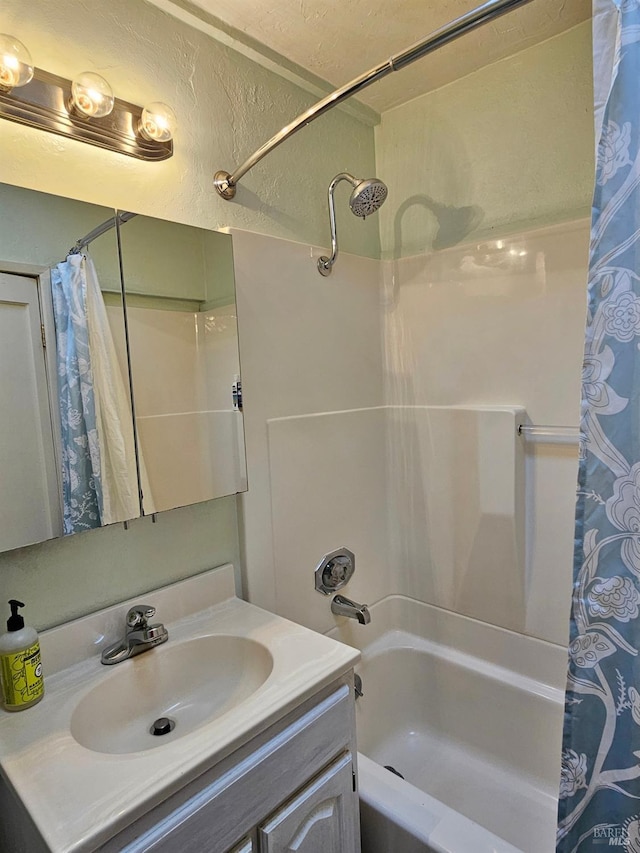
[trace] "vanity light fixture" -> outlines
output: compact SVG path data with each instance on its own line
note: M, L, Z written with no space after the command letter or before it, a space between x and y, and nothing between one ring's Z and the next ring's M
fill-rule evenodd
M34 69L31 56L25 45L13 36L6 34L0 34L0 91L8 92L15 88L22 87L30 82L34 74Z
M148 104L145 108L116 98L108 82L98 74L86 71L69 80L34 67L28 49L12 35L0 35L0 117L143 160L156 161L167 159L173 155L173 137L177 123L173 109L159 101Z
M101 76L92 72L83 72L71 82L71 98L69 104L70 112L89 118L100 118L109 115L113 109L115 99L110 84Z
M167 105L161 102L153 102L144 107L138 127L139 133L145 138L151 141L158 141L165 142L173 139L177 125L177 120L174 111Z

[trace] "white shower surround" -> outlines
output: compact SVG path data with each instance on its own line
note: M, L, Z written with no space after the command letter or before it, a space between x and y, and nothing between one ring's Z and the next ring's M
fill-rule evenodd
M361 567L346 592L370 603L398 592L456 612L460 607L444 568L416 558L426 550L424 525L419 523L419 503L428 486L425 469L412 463L412 433L425 443L424 407L479 407L522 406L532 422L576 426L579 414L579 380L583 341L589 223L585 220L503 237L482 245L469 244L428 255L383 262L343 254L329 279L317 274L315 262L325 249L233 229L242 372L247 401L245 424L250 491L242 499L246 591L252 601L324 632L333 626L333 617L316 594L303 607L294 596L324 552L343 545L353 548ZM516 581L522 585L523 607L514 619L514 612L468 615L564 646L567 642L577 458L576 447L531 441L525 443L525 556ZM286 525L285 538L273 506L275 481L282 478L286 454L273 459L269 422L300 419L298 450L310 449L316 466L301 500L284 497L278 512ZM389 432L390 464L386 466L388 406L400 411L400 421ZM392 455L404 450L408 482ZM326 475L340 461L344 475L340 480ZM495 574L507 577L510 567L495 563ZM395 519L388 512L389 500L395 502Z
M251 599L319 631L330 631L337 624L327 600L313 591L313 571L322 554L344 544L356 553L357 572L344 593L372 606L372 625L365 628L340 617L340 637L365 650L365 668L369 662L368 636L384 627L416 636L398 677L408 677L412 667L424 672L425 685L437 680L436 705L412 700L408 687L396 702L447 716L453 706L451 691L461 672L469 673L476 699L463 708L469 729L494 722L515 727L520 744L510 772L540 783L521 785L521 802L546 802L540 824L552 840L555 817L570 592L577 447L524 439L524 555L522 561L482 557L490 588L510 579L518 591L519 610L500 603L463 573L456 582L444 560L434 560L423 506L432 484L427 453L432 434L429 408L523 407L533 424L578 425L589 223L583 220L395 261L377 262L343 254L329 279L320 278L314 264L322 249L233 230L243 381L247 392L246 435L251 490L242 498L247 586ZM388 848L414 853L430 850L480 853L488 831L466 817L460 803L445 805L434 798L426 825L424 810L410 836L399 834ZM390 818L371 825L382 840L428 795L405 786L366 760L370 726L361 713L363 814L373 815L367 802L392 803ZM420 652L424 630L400 617L394 622L380 616L387 602L400 595L436 619L437 631L425 637L439 648ZM520 723L536 708L546 724L537 736ZM499 454L494 454L486 476L506 473ZM422 725L436 741L447 733L427 718ZM456 847L439 836L454 829L466 839ZM473 658L473 667L465 669L453 661L459 651ZM394 720L398 708L387 701L381 719ZM515 849L552 849L552 841L536 847L522 840ZM490 768L498 753L485 750L484 767ZM476 592L463 611L460 592ZM458 747L473 752L468 739L459 737ZM367 676L363 705L375 681ZM538 773L541 752L546 755L546 770ZM452 773L456 753L455 748L446 759ZM377 796L375 782L385 780L385 791ZM537 684L553 699L541 701ZM505 696L504 713L492 712ZM474 667L482 667L482 678L474 678ZM520 674L530 679L512 686ZM465 643L471 625L473 642ZM427 751L419 759L428 766Z

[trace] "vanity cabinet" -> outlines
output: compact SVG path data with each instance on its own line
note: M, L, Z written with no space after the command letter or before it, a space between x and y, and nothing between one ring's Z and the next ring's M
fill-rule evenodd
M101 853L252 853L360 853L352 674L336 681L220 763L152 810L100 848Z

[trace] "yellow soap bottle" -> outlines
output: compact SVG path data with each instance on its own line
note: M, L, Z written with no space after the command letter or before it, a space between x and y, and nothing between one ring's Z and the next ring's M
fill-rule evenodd
M11 615L7 622L7 632L0 636L0 672L3 706L8 711L18 711L26 709L38 703L44 695L44 687L39 640L36 630L25 625L23 617L18 614L18 608L24 607L23 603L16 600L10 600Z

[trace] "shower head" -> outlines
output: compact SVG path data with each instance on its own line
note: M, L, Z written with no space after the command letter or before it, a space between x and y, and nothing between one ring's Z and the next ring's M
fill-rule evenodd
M328 196L332 245L332 252L331 257L322 256L318 259L317 266L321 275L326 276L330 275L338 253L334 195L335 188L340 181L348 181L353 187L349 202L351 210L355 215L363 218L377 211L385 201L388 193L386 185L378 178L358 179L347 173L340 173L334 177L329 186Z
M363 218L377 211L382 205L386 199L388 192L386 185L380 180L376 178L360 180L355 186L351 194L349 201L350 208L355 215Z

